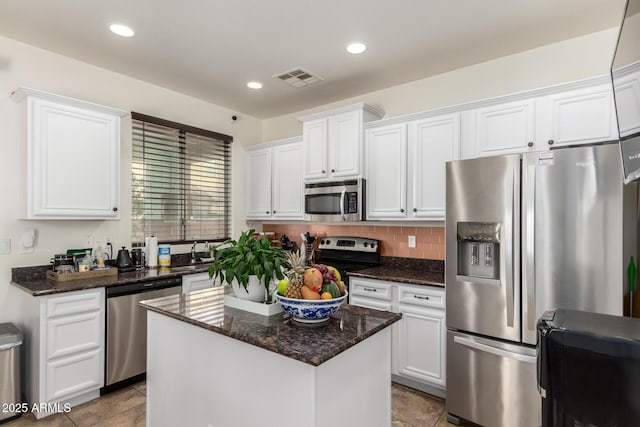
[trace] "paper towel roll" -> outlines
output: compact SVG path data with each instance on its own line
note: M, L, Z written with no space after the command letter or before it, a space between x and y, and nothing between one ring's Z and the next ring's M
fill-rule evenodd
M158 263L158 240L156 236L145 237L146 258L147 266L151 268L157 267Z

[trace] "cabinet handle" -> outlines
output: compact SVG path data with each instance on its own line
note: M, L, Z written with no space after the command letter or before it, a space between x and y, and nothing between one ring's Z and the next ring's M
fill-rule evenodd
M404 208L401 208L400 211L402 213L406 212L405 211Z
M413 208L413 212L417 212L417 208Z
M534 143L530 141L530 142L527 143L528 148L529 147L533 147L534 145Z
M269 211L266 211L266 214L269 214Z
M363 290L369 292L377 292L377 289L373 288L370 288L364 287Z
M334 173L335 171L335 169L331 169L331 172Z
M429 297L427 296L422 296L414 295L414 298L417 299L425 300L429 300Z
M324 170L322 170L323 175L325 173L327 172Z
M550 139L549 141L548 139L548 145L552 145L554 144L554 140Z
M274 209L273 214L276 214L276 211Z
M112 210L113 212L117 212L118 210L118 208L117 207L113 207Z

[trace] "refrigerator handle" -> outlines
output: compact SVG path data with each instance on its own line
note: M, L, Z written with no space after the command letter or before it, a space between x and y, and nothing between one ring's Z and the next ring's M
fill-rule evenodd
M536 356L531 356L523 354L513 352L502 349L474 341L458 336L454 336L454 343L456 343L464 346L500 357L505 357L517 360L523 362L532 364L536 364L537 361Z
M535 249L535 182L536 168L535 164L529 164L524 168L523 179L523 189L525 193L523 199L523 222L524 230L522 238L522 246L525 253L522 259L522 276L524 281L523 318L526 324L523 333L526 334L536 333L535 290L535 271L534 267Z
M514 327L514 277L513 270L514 244L513 239L514 227L513 227L515 211L515 168L510 178L510 188L507 188L506 194L508 198L506 205L509 211L505 214L505 228L504 232L505 242L505 287L506 297L507 319L507 326Z

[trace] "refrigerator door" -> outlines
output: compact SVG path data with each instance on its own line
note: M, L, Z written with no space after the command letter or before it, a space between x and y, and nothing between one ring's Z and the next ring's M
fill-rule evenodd
M559 149L546 152L528 153L523 156L522 189L522 295L523 342L534 345L536 341L536 322L545 310L561 307L622 316L624 278L623 231L623 183L618 147L614 144Z
M455 329L520 342L521 332L519 255L520 181L520 155L495 157L449 162L446 169L446 264L445 268L447 327Z
M447 389L446 408L449 415L462 418L484 426L503 427L538 427L541 423L541 399L537 392L536 373L536 348L486 339L456 332L447 331Z

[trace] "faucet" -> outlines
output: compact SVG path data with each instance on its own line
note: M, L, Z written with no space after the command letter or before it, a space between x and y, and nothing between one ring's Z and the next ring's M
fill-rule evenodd
M197 241L194 241L191 250L191 263L193 264L197 262L196 249Z

